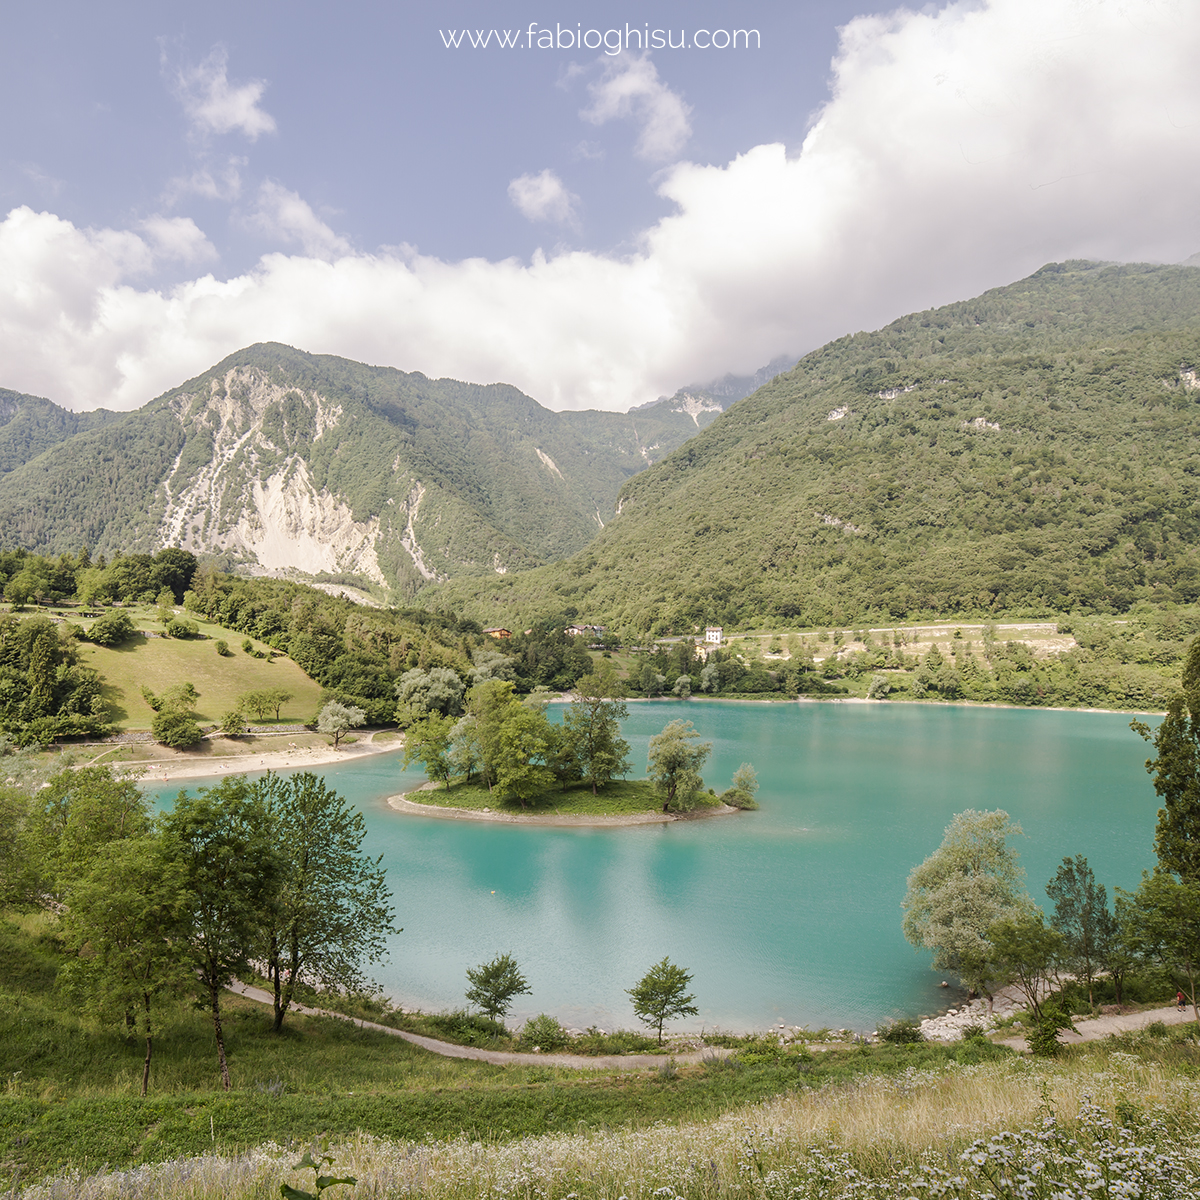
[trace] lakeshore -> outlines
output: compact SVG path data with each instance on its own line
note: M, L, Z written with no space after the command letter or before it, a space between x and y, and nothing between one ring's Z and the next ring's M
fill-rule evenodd
M325 739L323 735L304 735L301 730L294 741L279 749L268 749L256 742L244 741L230 745L234 753L197 755L195 751L175 750L154 744L155 757L149 761L112 764L130 770L140 782L157 784L248 772L286 770L345 765L395 751L402 747L402 741L394 734L386 733L380 739L380 731L360 731L354 742L345 742L336 748L329 744L300 744L301 740ZM275 735L269 741L275 742L288 735ZM103 763L103 754L92 762Z
M585 827L604 828L668 823L736 814L742 810L726 805L688 813L665 813L658 811L604 815L600 814L545 812L514 813L497 811L490 808L473 809L416 802L407 797L426 790L424 786L413 792L388 797L386 803L394 811L410 815L447 819L553 827Z

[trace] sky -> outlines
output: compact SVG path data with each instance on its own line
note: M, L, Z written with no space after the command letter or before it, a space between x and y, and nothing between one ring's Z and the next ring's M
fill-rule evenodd
M71 409L134 409L249 343L268 340L431 375L514 384L551 409L625 409L729 372L746 375L781 354L800 355L836 337L1010 282L1055 259L1177 262L1200 250L1200 7L1191 0L980 0L903 9L869 0L534 3L494 0L418 4L127 0L113 5L47 0L7 9L0 72L0 386L45 396Z

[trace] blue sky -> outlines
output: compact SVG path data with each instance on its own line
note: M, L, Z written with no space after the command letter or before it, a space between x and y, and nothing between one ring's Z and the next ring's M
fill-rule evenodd
M626 408L700 379L754 369L782 352L801 353L830 338L1015 279L1051 259L1075 256L1176 261L1200 249L1193 150L1200 125L1200 13L1179 0L986 0L909 10L868 3L513 4L124 3L109 6L51 2L6 12L0 169L0 385L46 395L73 408L137 406L246 343L269 339L436 375L515 383L547 406ZM625 31L658 29L686 48L645 49ZM574 33L609 42L593 48L537 46ZM518 46L472 49L469 40L493 29Z

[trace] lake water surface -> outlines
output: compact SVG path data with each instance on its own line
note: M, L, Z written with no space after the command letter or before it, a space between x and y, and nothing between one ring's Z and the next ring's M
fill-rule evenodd
M506 951L514 953L534 990L515 1004L509 1024L545 1010L571 1026L636 1027L626 990L663 955L691 970L699 1017L686 1024L756 1029L775 1022L871 1029L883 1018L932 1012L949 1001L927 959L902 939L900 906L908 871L937 846L952 815L967 808L1005 808L1027 835L1016 842L1034 900L1045 905L1044 887L1064 855L1084 854L1104 885L1132 888L1153 860L1152 841L1158 803L1143 765L1149 747L1129 730L1130 715L903 704L762 704L666 701L631 705L624 733L633 748L633 775L643 774L648 738L676 716L689 718L714 748L704 778L720 792L743 760L755 765L761 811L708 820L608 829L533 828L400 815L386 806L386 797L417 785L422 775L403 771L400 752L318 770L365 814L371 853L384 855L402 932L374 976L397 1001L431 1010L462 1006L466 968ZM150 791L157 803L169 803L178 787Z

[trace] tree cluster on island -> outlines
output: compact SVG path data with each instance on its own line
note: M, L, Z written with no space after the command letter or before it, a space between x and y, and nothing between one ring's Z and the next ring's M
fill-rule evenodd
M222 1019L222 992L235 978L257 968L273 988L274 1029L280 1031L299 985L352 990L365 984L364 968L382 957L395 920L381 859L363 853L364 818L321 779L309 773L228 778L194 796L181 792L170 811L154 818L136 783L100 766L60 771L30 793L9 786L0 800L0 904L46 908L58 914L61 935L72 954L62 973L63 984L99 1019L138 1030L145 1043L142 1094L149 1085L157 1003L165 996L190 994L211 1014L221 1081L226 1091L231 1087Z
M997 986L1014 984L1026 1000L1035 1025L1030 1045L1044 1053L1053 1053L1058 1030L1070 1025L1070 1018L1054 998L1066 973L1084 987L1091 1007L1097 979L1110 982L1119 1005L1127 979L1136 971L1159 967L1180 980L1196 1019L1200 1022L1197 987L1200 982L1200 639L1196 639L1186 654L1181 693L1171 698L1164 722L1154 731L1137 719L1130 726L1154 745L1156 755L1145 764L1165 805L1159 810L1155 839L1156 865L1133 892L1116 889L1115 912L1083 855L1065 858L1045 888L1054 910L1049 920L1022 887L1023 872L1007 839L1022 832L1005 811L959 813L947 828L941 846L910 873L904 903L904 934L914 945L932 950L932 968L956 974L970 991L990 997Z
M628 773L630 747L621 734L620 722L629 715L618 678L608 665L578 679L560 725L546 714L547 693L522 699L516 693L508 658L487 650L477 657L470 688L450 670L408 671L397 684L397 720L405 729L405 764L420 762L431 780L449 790L452 779L479 780L500 799L517 801L523 809L556 789L583 782L596 795L608 783ZM694 810L705 792L700 769L711 751L711 743L701 743L692 722L674 720L649 742L649 777L662 802L663 813ZM750 764L743 764L722 800L737 807L756 808L757 779Z

